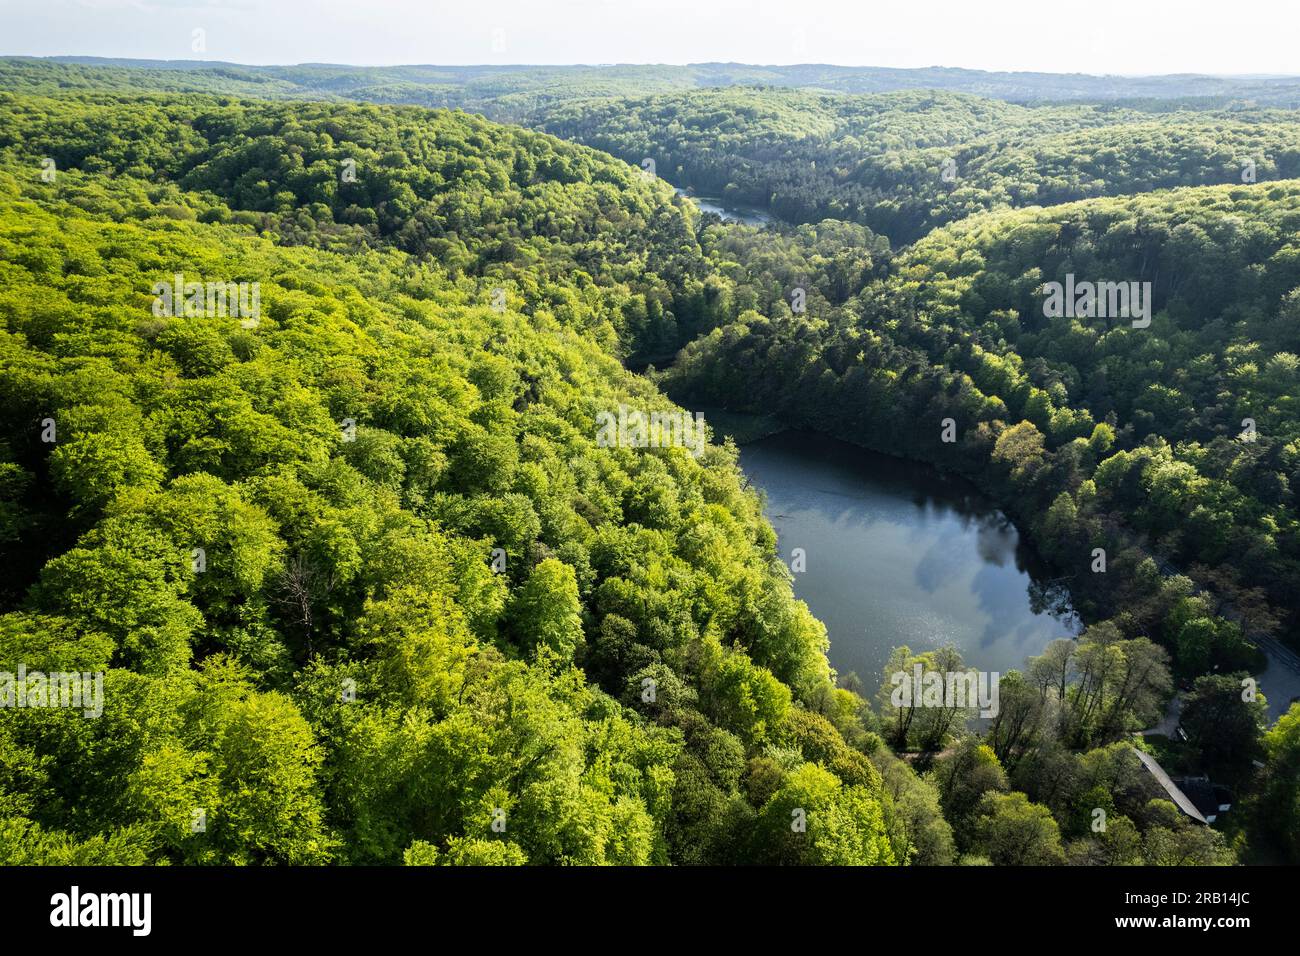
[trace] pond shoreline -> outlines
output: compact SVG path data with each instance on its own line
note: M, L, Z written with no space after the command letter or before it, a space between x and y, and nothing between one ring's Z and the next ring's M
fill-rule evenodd
M700 406L716 436L730 436L743 453L745 446L787 433L806 433L815 434L858 450L931 470L947 479L965 483L987 498L1007 519L1027 548L1037 555L1029 536L1021 532L1017 518L968 476L934 463L900 456L888 450L872 447L787 423L776 416ZM1265 660L1265 666L1254 673L1269 701L1269 722L1270 726L1287 711L1293 697L1300 697L1300 666L1296 665L1297 654L1276 640L1255 640ZM760 486L746 473L747 480L761 490ZM1268 695L1269 682L1275 685L1273 695ZM872 683L868 676L858 674L868 685ZM1046 563L1038 559L1040 568L1046 568ZM1080 620L1080 629L1087 624ZM814 615L821 616L813 607Z
M777 532L779 556L793 569L795 592L828 628L830 661L840 674L855 673L869 693L879 685L891 649L905 644L917 652L951 644L959 647L968 666L1001 673L1023 666L1025 657L1039 654L1050 640L1077 635L1077 619L1060 590L1052 591L1044 565L1008 514L969 480L929 465L878 452L816 433L784 427L741 445L741 465L747 481L764 495L766 516Z

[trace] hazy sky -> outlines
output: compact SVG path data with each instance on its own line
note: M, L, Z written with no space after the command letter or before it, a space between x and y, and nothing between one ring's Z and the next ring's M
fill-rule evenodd
M422 0L0 0L0 55L90 55L163 59L213 59L255 64L317 62L364 64L441 63L676 63L726 61L772 64L809 62L910 67L939 65L1001 70L1141 74L1181 72L1300 74L1300 0L926 0ZM194 30L204 30L206 50L194 50Z

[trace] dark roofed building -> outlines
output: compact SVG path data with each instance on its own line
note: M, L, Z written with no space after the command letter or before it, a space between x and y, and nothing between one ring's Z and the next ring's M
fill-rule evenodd
M1227 790L1212 783L1204 776L1179 778L1173 781L1196 807L1208 823L1213 823L1219 814L1226 812L1231 808L1231 795Z
M1197 785L1192 788L1201 798L1201 805L1185 792L1182 786L1169 776L1154 757L1140 749L1134 748L1136 754L1153 778L1165 792L1173 803L1186 815L1197 822L1208 825L1214 821L1220 811L1214 787L1204 778L1192 778L1183 782L1193 782ZM1208 790L1208 798L1200 785L1202 781ZM1209 815L1201 809L1202 805L1211 810Z

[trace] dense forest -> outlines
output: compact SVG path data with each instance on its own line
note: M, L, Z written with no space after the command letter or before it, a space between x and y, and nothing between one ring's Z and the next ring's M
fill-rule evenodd
M673 67L442 68L269 67L145 65L135 69L0 58L0 88L50 94L62 89L188 91L292 99L353 100L464 109L594 147L636 165L653 159L658 175L681 187L766 209L787 223L814 223L828 218L858 222L898 244L911 243L936 227L991 208L1053 205L1096 196L1124 195L1164 188L1288 179L1300 175L1300 87L1288 80L1260 81L1265 90L1197 77L1133 80L1123 93L1084 85L1049 94L1052 84L1035 74L1016 75L1017 87L970 81L966 71L885 71L877 83L835 78L835 68Z
M1300 150L1291 113L1210 103L1023 105L943 90L829 93L736 71L721 90L723 70L682 77L673 68L506 74L436 69L110 67L0 61L0 403L1 669L104 671L104 716L41 708L0 711L0 863L1214 864L1300 861L1300 708L1268 727L1263 696L1244 698L1240 678L1259 669L1259 638L1295 641L1300 369ZM696 449L605 447L597 417L623 405L672 414L700 406L759 413L966 475L995 498L1052 566L1087 626L1004 677L998 717L864 698L828 664L826 630L800 600L730 440ZM1197 826L1151 790L1131 734L1156 723L1177 688L1188 740L1164 744L1160 758L1232 784L1242 807L1218 827ZM1071 275L1150 282L1150 323L1044 315L1042 288ZM202 309L158 310L156 289L176 278L260 285L257 321ZM762 230L703 214L668 184L762 204L784 221ZM897 648L886 670L964 670L956 651ZM390 100L477 108L520 125Z
M814 222L828 218L857 221L901 244L914 241L936 227L991 208L1057 204L1093 196L1124 195L1169 187L1283 179L1300 175L1300 125L1296 114L1265 111L1150 114L1101 107L1025 108L962 95L909 92L866 97L728 90L628 101L577 102L541 115L539 127L636 162L650 156L674 183L759 206L790 222Z
M170 103L197 128L225 127L217 154L140 155L157 137L152 102L64 111L62 171L47 185L22 125L50 106L11 96L6 105L4 210L6 665L107 671L104 721L65 711L6 710L3 726L5 862L418 862L422 863L907 862L923 834L947 847L951 835L916 774L897 768L899 801L887 797L856 696L832 685L822 626L794 599L754 493L742 490L733 449L598 449L593 416L622 402L668 408L652 384L624 370L598 334L616 314L597 279L573 267L586 230L611 250L592 261L615 269L617 232L701 260L689 217L622 164L585 149L463 117L330 106L314 114L265 104ZM407 143L357 162L379 191L415 176L436 249L411 247L378 216L391 202L377 198L346 255L328 205L301 217L253 162L294 155L347 126L364 139L372 121ZM149 289L174 273L261 281L262 316L254 329L232 317L156 316ZM488 268L489 219L511 235L508 281ZM438 139L459 172L445 180L409 153ZM808 841L791 840L789 806L815 810ZM510 207L512 176L550 198ZM681 231L648 233L637 209ZM507 281L505 308L493 307L494 283ZM190 832L195 807L210 821L201 835ZM46 419L56 424L56 441L40 440Z
M202 60L154 60L66 56L36 60L25 57L0 57L6 89L57 82L61 88L139 89L313 99L345 99L467 109L512 121L544 104L595 96L639 96L651 93L711 88L763 86L847 93L878 93L902 90L942 90L1023 103L1046 103L1070 101L1143 103L1162 110L1192 103L1204 106L1246 103L1300 109L1300 82L1293 76L1230 77L1192 74L1141 76L1001 72L939 67L909 69L803 64L779 66L736 63L697 63L683 66L622 64L593 66L482 65L474 66L411 65L370 67L317 63L280 66L259 66Z

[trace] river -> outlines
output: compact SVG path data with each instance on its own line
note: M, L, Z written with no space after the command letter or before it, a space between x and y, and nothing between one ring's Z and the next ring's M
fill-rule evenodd
M829 629L831 663L842 675L855 671L869 694L876 691L891 648L904 644L917 651L954 643L969 667L1001 673L1023 666L1025 657L1039 653L1051 639L1076 635L1078 625L1068 606L1045 610L1031 595L1031 586L1043 583L1037 562L1008 519L969 483L916 463L877 454L820 435L784 432L741 446L741 465L752 483L766 493L766 513L777 532L779 553L789 566L795 549L804 550L807 570L793 574L795 593Z

